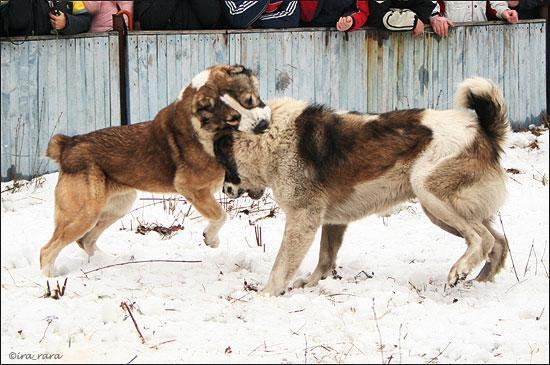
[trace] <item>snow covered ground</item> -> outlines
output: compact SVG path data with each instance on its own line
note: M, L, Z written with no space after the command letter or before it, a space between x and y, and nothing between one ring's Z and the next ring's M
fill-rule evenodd
M213 250L202 243L203 220L184 202L152 200L153 194L142 193L132 212L105 232L98 243L103 252L89 259L75 243L63 250L56 263L59 283L68 277L65 294L58 300L44 297L47 281L39 272L38 253L53 232L53 191L58 174L47 175L44 180L1 195L1 363L21 361L51 355L51 362L268 362L289 363L314 362L523 363L549 363L549 185L549 132L537 136L530 132L512 134L503 165L510 170L509 199L501 211L502 224L509 240L518 279L509 256L506 269L497 276L495 283L481 284L476 282L449 288L444 284L450 267L466 249L463 241L433 226L414 201L389 217L370 217L350 225L339 255L338 277L322 281L317 288L294 290L279 298L265 298L250 289L265 284L283 235L284 217L267 198L258 207L248 200L224 201L232 217L221 231L221 246ZM136 263L83 273L110 264L152 259L163 260L197 260L201 263ZM182 225L184 230L174 230L170 239L163 239L158 232L136 233L137 228L154 228L154 224L166 227ZM319 244L317 240L302 265L300 276L315 268ZM143 342L121 302L127 303L144 338ZM2 183L2 191L12 186ZM52 290L56 280L49 280Z

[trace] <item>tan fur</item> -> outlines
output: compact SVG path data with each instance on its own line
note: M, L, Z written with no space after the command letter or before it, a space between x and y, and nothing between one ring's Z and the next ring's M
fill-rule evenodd
M270 186L276 200L286 214L286 226L282 243L264 292L269 295L279 295L284 292L310 246L318 228L323 227L319 265L309 277L295 281L294 287L315 285L332 271L347 223L368 215L383 212L409 199L416 197L432 221L443 229L464 238L468 246L466 252L452 267L448 277L449 284L454 285L483 261L487 261L477 280L490 281L504 265L506 254L503 237L491 227L490 221L503 202L505 194L505 175L497 160L506 127L504 101L492 84L484 80L467 80L459 89L461 110L414 110L386 113L377 116L336 113L288 98L272 100L268 103L272 111L272 125L266 134L259 136L235 136L232 149L241 181L239 188L256 192ZM489 120L484 113L483 127L475 112L464 108L468 105L480 105L467 101L479 94L494 101L495 120Z
M254 105L243 105L244 110L257 107L261 102L258 95L257 79L242 66L222 66L210 67L195 78L190 86L182 90L177 100L160 111L153 121L125 126L109 128L73 137L57 135L52 138L47 149L47 155L60 163L60 172L55 195L55 231L50 241L41 249L40 262L43 273L49 276L53 275L54 262L60 251L68 244L75 241L90 255L96 250L96 241L102 232L129 211L136 197L136 190L167 193L178 193L186 197L190 202L209 222L204 232L206 244L215 248L219 243L218 233L227 215L212 195L222 187L224 172L214 157L212 141L216 133L227 128L239 128L240 114L220 100L221 95L230 94L237 100L244 100L249 96L254 96ZM250 129L255 121L249 121Z

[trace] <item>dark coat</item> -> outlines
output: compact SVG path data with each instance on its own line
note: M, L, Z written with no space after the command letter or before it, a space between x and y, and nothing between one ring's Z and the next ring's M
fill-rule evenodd
M134 3L134 21L139 22L142 30L182 30L205 29L213 28L219 21L221 14L221 6L219 0L136 0Z
M430 24L430 17L437 3L436 1L428 0L391 0L379 1L369 0L369 9L370 13L367 25L381 28L385 28L383 21L384 16L392 9L410 9L416 16L419 19L425 24ZM415 24L409 24L413 29Z
M47 0L10 0L8 3L2 6L0 17L0 35L6 36L46 35L51 34L52 29L49 17L50 8ZM84 6L82 1L77 2L65 1L54 1L55 8L65 14L67 18L67 23L65 28L59 31L59 34L70 35L87 32L91 24L91 17Z

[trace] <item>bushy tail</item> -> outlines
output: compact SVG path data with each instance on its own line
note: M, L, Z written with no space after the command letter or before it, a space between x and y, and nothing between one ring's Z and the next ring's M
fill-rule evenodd
M501 92L498 87L489 80L477 77L464 80L459 86L456 93L455 102L455 108L463 108L472 109L476 112L481 129L491 142L498 154L500 156L505 145L506 139L510 129L507 114L507 110L504 99Z
M60 162L61 155L66 145L71 139L71 137L61 134L55 134L50 140L46 152L46 156L58 162Z

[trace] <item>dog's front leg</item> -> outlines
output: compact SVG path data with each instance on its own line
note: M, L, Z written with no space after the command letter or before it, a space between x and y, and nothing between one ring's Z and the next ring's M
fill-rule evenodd
M182 193L199 212L202 216L208 220L209 222L203 233L204 239L206 244L211 247L216 248L220 244L218 233L225 221L227 217L226 213L212 194L207 188L202 190Z
M287 214L283 241L274 264L267 284L261 294L272 296L277 296L281 295L285 292L287 285L294 275L311 245L321 221L321 214L308 210L301 210Z

